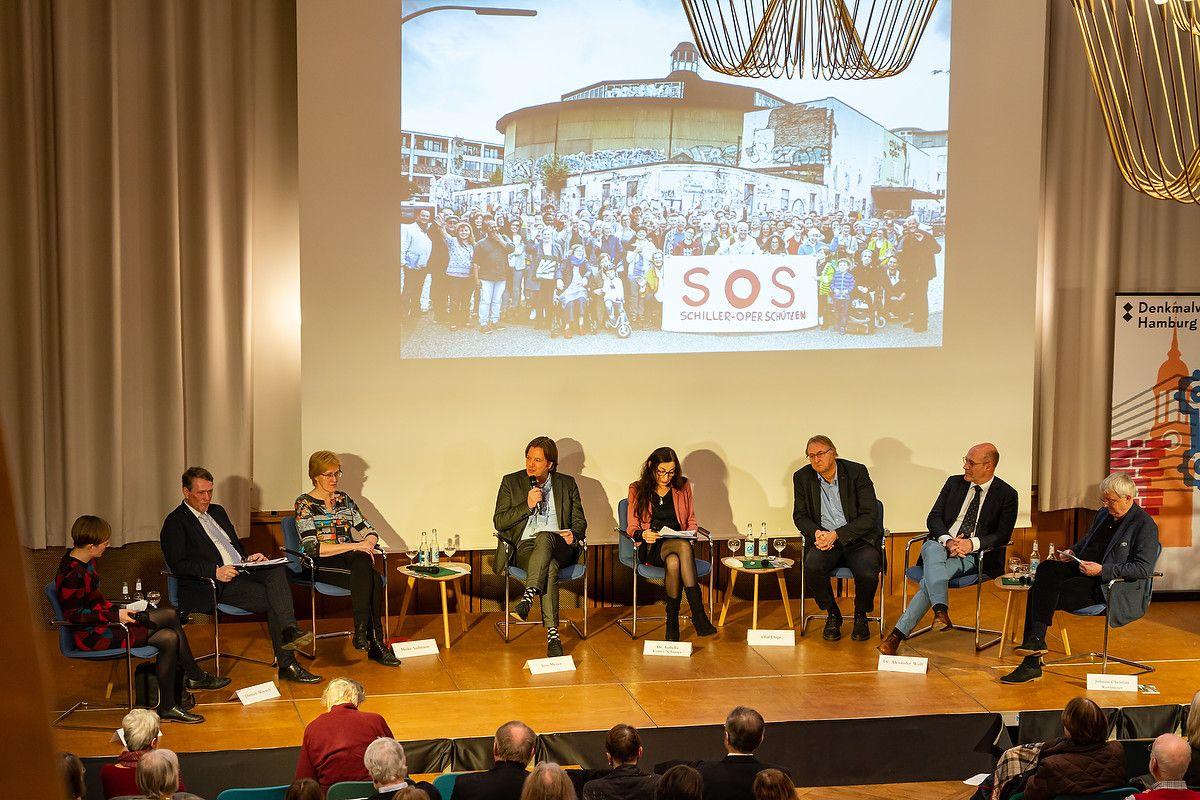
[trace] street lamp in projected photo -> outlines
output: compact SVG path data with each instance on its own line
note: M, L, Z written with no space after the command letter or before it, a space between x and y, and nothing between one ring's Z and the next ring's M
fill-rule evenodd
M537 11L530 9L502 8L465 5L439 5L425 8L401 17L401 25L415 18L432 12L448 10L471 11L480 16L499 16L532 17L537 15Z

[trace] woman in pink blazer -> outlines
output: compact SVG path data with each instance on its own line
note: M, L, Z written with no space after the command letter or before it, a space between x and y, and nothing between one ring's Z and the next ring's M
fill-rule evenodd
M629 486L627 533L637 545L637 557L640 563L665 569L666 611L666 640L678 642L681 593L686 595L691 609L693 625L700 636L707 636L716 633L706 613L697 579L692 541L687 539L662 538L660 530L695 531L697 527L691 485L683 474L678 457L671 447L659 447L643 463L640 479Z

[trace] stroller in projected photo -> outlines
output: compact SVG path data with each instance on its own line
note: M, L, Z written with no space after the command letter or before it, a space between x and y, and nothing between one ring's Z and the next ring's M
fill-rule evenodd
M886 324L882 306L882 296L879 290L859 285L854 291L850 303L847 321L847 331L858 334L871 335Z

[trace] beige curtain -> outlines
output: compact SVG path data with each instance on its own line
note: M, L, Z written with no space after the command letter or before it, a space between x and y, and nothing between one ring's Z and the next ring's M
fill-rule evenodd
M1042 511L1098 504L1097 482L1106 474L1111 400L1112 301L1114 292L1200 291L1200 207L1147 198L1125 185L1116 168L1090 81L1077 24L1069 0L1051 0L1047 111L1043 248L1039 294L1039 335L1035 480Z
M294 2L228 0L8 0L0 5L0 82L7 94L0 130L0 275L6 301L0 317L0 418L6 430L23 544L34 547L64 545L71 521L81 513L97 513L113 523L115 544L156 539L164 514L179 501L179 474L186 465L203 464L216 475L217 500L247 529L251 472L250 289L255 123L264 114L278 116L273 101L294 107Z

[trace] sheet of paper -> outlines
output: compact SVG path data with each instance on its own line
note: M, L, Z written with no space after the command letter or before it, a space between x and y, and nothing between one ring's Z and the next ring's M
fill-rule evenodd
M236 691L237 698L245 705L248 705L281 697L280 693L276 685L273 681L263 683L243 688Z
M287 557L278 557L280 558L269 559L253 562L244 562L235 566L239 568L251 569L269 567L279 565L286 565L288 561Z
M970 786L978 786L989 777L989 773L980 773L964 780L963 783Z
M432 639L424 639L405 642L394 642L392 645L393 652L396 657L402 659L407 657L428 656L437 656L439 651L436 640Z
M927 673L928 659L924 657L895 656L879 655L877 671L884 671L923 674Z
M145 611L148 607L148 602L143 599L127 603L125 606L126 610L133 612L138 612Z
M681 657L690 657L692 653L692 642L675 642L652 640L645 640L644 645L643 654L647 655Z
M527 660L524 667L534 675L562 672L575 671L576 667L571 654L558 657L552 657Z
M1087 683L1086 687L1088 691L1111 691L1137 693L1138 689L1137 675L1128 675L1097 673L1088 673L1087 678Z
M696 531L678 531L668 528L663 528L658 532L661 539L662 538L691 539L694 540L696 537Z
M752 646L767 646L794 647L796 643L795 629L768 630L764 629L750 629L747 633L747 643Z

